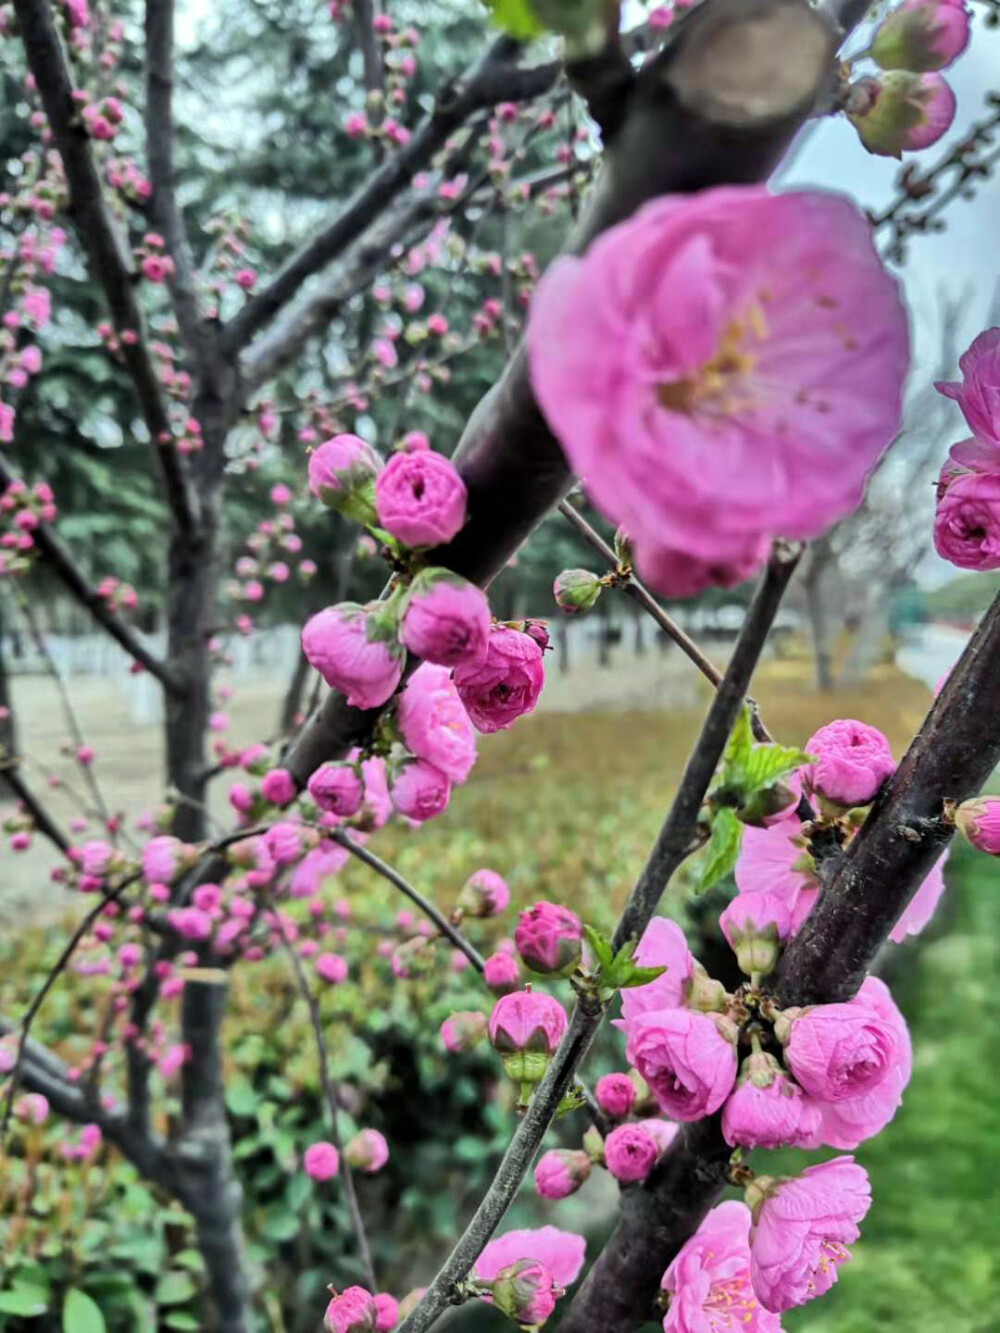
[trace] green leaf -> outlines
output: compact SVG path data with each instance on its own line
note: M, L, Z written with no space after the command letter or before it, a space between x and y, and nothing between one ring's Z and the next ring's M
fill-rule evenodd
M178 1330L199 1330L202 1326L201 1320L189 1313L181 1311L174 1311L167 1314L163 1322L166 1327Z
M649 984L668 971L665 966L648 967L632 963L628 972L621 977L617 984L620 989L637 987Z
M702 893L724 878L734 868L739 852L743 826L733 811L726 806L717 810L713 819L711 836L708 843L696 891Z
M486 0L487 7L491 12L493 23L513 37L525 40L538 36L546 30L537 17L529 0Z
M613 964L613 953L610 941L600 932L590 925L584 923L583 928L585 937L602 972Z
M63 1333L106 1333L106 1324L100 1309L90 1296L77 1288L70 1288L66 1294L62 1310L62 1323Z
M17 1286L9 1290L0 1292L0 1314L6 1314L29 1318L44 1314L47 1308L47 1294L42 1288L26 1286Z
M813 757L798 748L788 748L777 745L759 745L753 747L743 763L743 774L746 786L746 794L748 798L756 792L772 785L782 777L802 766L813 762Z
M743 704L724 753L724 764L728 776L731 770L734 774L742 772L754 746L750 708Z
M159 1306L180 1304L190 1299L195 1293L197 1289L196 1284L188 1272L174 1270L168 1272L161 1277L156 1286L154 1294L154 1299Z
M225 1099L227 1108L232 1115L237 1116L250 1117L254 1115L260 1100L259 1096L246 1077L237 1076L231 1080L226 1090Z

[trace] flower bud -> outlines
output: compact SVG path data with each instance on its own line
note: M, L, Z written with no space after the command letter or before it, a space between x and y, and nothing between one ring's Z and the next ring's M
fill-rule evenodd
M595 1086L595 1097L600 1108L610 1119L623 1120L631 1113L636 1100L636 1088L630 1077L623 1073L614 1073L600 1077Z
M346 1289L340 1296L335 1295L328 1305L324 1319L324 1329L329 1333L374 1333L377 1317L377 1311L373 1297L364 1288L354 1286Z
M587 570L578 568L563 570L554 581L553 590L555 600L560 609L567 614L574 614L591 610L596 603L602 590L601 578Z
M532 1326L544 1323L554 1311L558 1290L553 1285L551 1274L540 1262L529 1259L521 1259L500 1270L492 1284L492 1297L494 1305L512 1319L524 1325Z
M792 918L788 906L779 895L766 892L750 892L737 895L720 915L719 923L724 935L736 954L739 967L748 976L769 974L776 966L783 942L787 939L791 931Z
M345 602L319 612L306 623L301 634L302 650L312 666L322 675L327 684L345 694L350 705L364 709L378 707L391 696L401 679L405 653L398 641L395 608L389 602L373 602L365 606Z
M879 26L872 39L870 55L884 69L924 73L945 69L964 51L969 41L970 17L960 0L904 0L902 4L888 15Z
M520 987L520 971L514 958L508 953L496 953L485 960L483 977L486 984L493 993L499 996L507 995Z
M645 1179L654 1167L659 1156L658 1144L652 1135L639 1124L625 1124L614 1129L607 1137L604 1144L606 1169L622 1184L635 1183Z
M461 1011L453 1014L442 1023L440 1030L440 1037L445 1048L451 1053L460 1053L474 1048L487 1034L487 1017L476 1011Z
M851 87L845 111L857 130L864 146L873 154L900 158L903 152L930 147L945 134L954 120L956 105L955 94L942 77L935 73L919 74L901 70L892 70L874 78L863 78Z
M345 763L326 762L316 769L308 781L308 792L320 810L345 818L353 816L361 807L364 796L364 783L356 765Z
M579 965L582 953L582 924L579 918L567 908L541 900L521 914L514 934L515 944L522 959L531 970L542 975L559 976L569 975Z
M508 907L510 894L508 887L502 877L495 871L484 868L473 873L466 882L458 898L456 906L465 915L478 918L485 918L500 915Z
M396 453L380 474L375 486L375 501L379 524L406 546L415 549L434 547L449 542L463 526L466 517L467 489L453 464L446 458L430 449L412 453Z
M425 661L452 668L464 662L475 662L486 656L490 634L491 616L487 596L475 585L447 570L434 568L422 571L413 581L407 593L400 631L402 642L411 653Z
M1000 856L1000 797L980 797L963 802L956 810L954 816L955 824L964 837L978 850L994 856Z
M586 1151L561 1149L547 1151L539 1160L534 1171L534 1179L536 1190L540 1197L553 1200L565 1198L575 1193L591 1175L591 1159Z
M567 1021L565 1010L552 996L524 990L499 998L489 1019L489 1033L491 1042L502 1058L507 1075L516 1083L531 1084L541 1081L552 1055L566 1031Z
M344 1156L351 1167L367 1174L375 1174L388 1162L389 1153L388 1146L384 1137L378 1130L368 1128L362 1130L350 1140L344 1149Z
M707 1013L717 1013L725 1009L727 996L724 985L720 982L709 977L703 966L695 960L693 961L692 974L683 984L684 1001L685 1007Z
M377 453L360 437L350 434L341 434L324 441L309 457L308 476L310 490L324 505L365 526L375 523L374 481L384 467Z

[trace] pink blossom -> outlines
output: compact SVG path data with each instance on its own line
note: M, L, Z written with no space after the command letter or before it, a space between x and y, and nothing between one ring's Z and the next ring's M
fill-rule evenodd
M808 1142L819 1129L820 1112L781 1068L772 1055L762 1052L751 1054L744 1060L735 1089L724 1105L721 1132L730 1146L773 1149L783 1146L794 1146Z
M489 1020L490 1041L500 1053L536 1050L549 1055L555 1050L566 1030L567 1020L565 1011L556 999L543 993L524 990L501 997L494 1007Z
M960 568L981 571L1000 569L1000 475L971 472L956 477L938 499L934 525L934 545L939 555Z
M404 654L395 637L395 627L383 603L371 603L366 607L353 603L342 603L318 613L307 622L302 632L302 648L311 665L320 672L327 684L345 694L350 705L364 709L379 707L393 694L402 676Z
M349 1141L344 1150L344 1155L351 1167L367 1174L375 1174L384 1167L389 1157L389 1150L385 1138L378 1130L367 1128L362 1130Z
M416 549L436 546L449 542L464 525L466 514L467 492L464 483L452 463L440 454L427 450L414 453L396 453L378 477L375 484L375 502L380 524L405 545Z
M449 779L440 769L422 759L414 759L403 764L389 782L389 793L393 806L398 813L416 822L424 822L442 813L449 802L451 785Z
M536 1191L540 1197L552 1200L558 1200L574 1194L590 1176L591 1170L590 1160L585 1152L577 1150L555 1149L543 1154L534 1168L534 1180Z
M252 808L254 797L249 787L243 783L234 783L230 788L228 794L229 803L237 813L246 813Z
M741 552L728 555L725 559L707 560L664 546L642 545L637 554L639 573L648 584L668 598L691 598L712 587L731 588L749 580L767 559L770 543L767 536L749 538Z
M465 914L480 918L492 917L502 914L509 906L510 892L505 880L495 871L487 868L483 868L474 872L467 880L459 896L457 905Z
M647 562L659 546L712 562L746 559L750 542L775 531L790 537L811 537L857 505L867 474L896 430L908 357L906 318L897 290L874 250L868 222L849 200L811 191L773 195L764 187L726 187L654 201L595 241L582 258L561 258L545 273L532 302L528 336L532 381L542 409L597 506L607 517L626 526Z
M871 54L881 68L925 72L943 69L953 62L967 47L970 34L970 17L960 0L904 0L880 24L871 41Z
M756 1180L759 1201L754 1209L750 1232L751 1278L755 1295L767 1311L778 1312L803 1304L824 1294L836 1282L840 1265L851 1257L845 1246L860 1236L858 1224L870 1208L871 1198L867 1173L848 1155L808 1168L796 1177L769 1181L766 1177Z
M303 1165L306 1172L310 1177L318 1181L326 1181L335 1177L339 1171L339 1154L335 1146L329 1142L321 1141L312 1144L306 1149L303 1158Z
M315 968L318 976L324 981L330 984L340 984L348 977L348 967L346 961L338 955L331 953L320 953L315 960Z
M79 765L83 767L90 767L93 763L96 756L95 750L90 745L80 745L76 751L76 760Z
M902 1039L905 1035L905 1026L886 1022L879 1013L864 1003L860 996L847 1003L810 1006L792 1019L785 1049L785 1061L798 1081L817 1101L832 1102L858 1098L873 1091L893 1073L902 1058Z
M168 924L181 936L190 940L205 940L212 934L213 922L209 914L196 907L190 906L171 910L167 915Z
M985 445L995 448L1000 445L1000 327L994 327L980 334L962 356L959 363L962 376L962 382L940 382L935 385L939 392L957 402L977 440Z
M895 763L888 740L876 728L855 720L841 719L828 724L815 733L806 744L806 752L816 757L817 762L805 770L806 785L814 792L839 806L849 807L867 804L874 798L882 784L895 771Z
M955 812L955 823L958 829L974 848L993 856L1000 856L1000 799L992 797L980 797L964 801Z
M376 1312L375 1333L388 1333L395 1328L399 1318L399 1304L392 1295L387 1293L375 1294L374 1301Z
M517 963L508 953L495 953L485 960L483 976L486 985L494 994L500 996L508 994L518 989L520 985L520 973Z
M81 866L84 874L97 878L102 878L107 872L114 855L114 849L106 842L99 840L93 840L88 842L83 846L81 854Z
M583 927L580 919L568 908L541 900L520 914L514 937L517 950L525 964L534 972L545 975L567 975L577 967L581 959Z
M380 456L360 437L350 434L340 434L325 440L308 458L308 481L310 492L325 505L345 513L361 522L370 522L374 517L374 508L371 496L372 486L383 465Z
M812 859L805 848L806 840L802 832L802 823L795 815L766 828L744 827L740 853L735 869L735 878L740 895L765 892L784 900L791 914L791 934L796 934L814 905L819 891Z
M739 967L747 975L767 975L776 965L781 946L791 933L792 914L785 897L778 893L764 892L740 893L730 902L719 917L719 925L728 942L736 953Z
M443 314L437 313L433 313L428 317L426 322L428 331L433 335L438 336L443 336L448 330L449 325L447 319Z
M170 1079L178 1073L190 1055L190 1048L185 1044L174 1044L162 1055L157 1063L157 1067L163 1079Z
M534 709L544 683L544 670L541 648L530 635L502 625L494 625L490 635L486 657L477 663L464 663L455 668L454 681L460 697L475 727L485 735L508 728L521 716Z
M550 1272L541 1262L529 1259L521 1259L502 1268L493 1281L491 1295L484 1298L523 1327L541 1327L553 1313L557 1298L563 1293L554 1283Z
M298 860L302 853L302 831L300 825L287 821L282 821L271 826L259 839L271 860L278 865L289 864Z
M324 1318L324 1329L329 1333L374 1333L377 1317L377 1310L373 1296L361 1287L353 1286L333 1298L328 1305Z
M460 1053L473 1048L487 1035L487 1018L477 1011L460 1011L453 1014L442 1023L439 1032L442 1043L449 1053Z
M639 1125L625 1124L617 1127L606 1137L604 1146L605 1164L609 1172L620 1182L626 1184L644 1180L656 1164L659 1154L658 1145L652 1136Z
M399 698L396 716L405 745L417 757L425 760L441 771L454 783L461 783L466 779L476 759L476 743L475 732L447 668L427 663L419 667L407 683Z
M361 767L365 785L364 816L372 828L381 828L392 815L393 807L388 790L385 762L377 755L362 762Z
M13 433L16 413L13 407L0 401L0 443L10 443L13 439Z
M348 114L344 121L344 129L346 134L352 138L358 138L363 137L367 130L368 126L367 119L364 113L356 111Z
M674 1119L685 1122L698 1120L718 1109L731 1091L736 1075L736 1056L733 1036L724 1025L724 1021L708 1014L682 1009L663 1009L640 1014L626 1025L627 1056L648 1084L662 1111Z
M13 1116L22 1123L38 1126L45 1122L49 1114L49 1103L45 1095L34 1093L27 1093L18 1098L13 1107Z
M235 283L244 290L250 291L256 283L258 275L254 269L245 267L237 270L234 276Z
M694 974L694 962L683 933L677 924L664 917L653 917L640 940L634 955L634 961L641 966L666 968L660 977L645 986L629 988L621 992L622 1014L626 1025L645 1012L679 1007L684 1004L687 984Z
M635 1084L625 1073L612 1073L599 1078L594 1089L595 1098L602 1111L612 1119L623 1120L630 1114L636 1098Z
M907 70L891 70L875 78L865 77L851 86L845 110L865 147L872 154L899 158L904 151L914 151L932 146L949 130L955 118L957 103L954 91L939 73L914 73Z
M351 818L361 807L364 796L364 785L358 769L353 764L326 762L314 771L308 782L308 792L320 810L330 812L342 818Z
M290 773L285 768L275 768L268 772L264 777L261 784L261 794L268 803L281 807L287 806L294 800L297 793L296 784Z
M582 1269L586 1251L585 1238L547 1225L541 1229L512 1231L489 1241L476 1261L474 1269L475 1276L483 1281L493 1281L502 1269L521 1259L532 1259L544 1265L557 1285L564 1288L575 1282Z
M204 883L196 887L192 893L192 901L194 905L204 911L211 912L219 907L222 895L220 887L213 883Z
M923 882L904 910L889 936L894 943L901 943L909 936L919 934L932 918L946 886L944 876L944 868L948 855L947 850L927 874Z
M780 1317L762 1308L756 1299L751 1285L749 1235L752 1215L746 1205L735 1200L724 1202L709 1212L697 1231L682 1247L663 1275L662 1288L670 1294L669 1309L663 1321L664 1333L716 1333L728 1318L732 1327L750 1333L781 1333Z
M408 594L400 628L400 636L405 647L418 658L447 667L454 667L464 662L478 662L486 655L490 633L490 608L485 594L472 583L444 571L426 570L416 577Z
M332 843L324 842L307 853L296 867L289 881L289 893L292 898L309 898L318 892L326 880L334 876L343 868L350 856L346 849Z
M372 344L372 352L376 361L386 369L394 369L398 363L398 354L393 343L389 338L375 338Z

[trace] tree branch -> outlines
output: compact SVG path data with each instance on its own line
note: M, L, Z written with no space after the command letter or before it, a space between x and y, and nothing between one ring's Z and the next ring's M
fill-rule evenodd
M37 830L51 842L61 852L66 856L71 846L69 838L45 809L33 791L21 776L19 769L19 759L15 756L8 756L0 766L0 775L31 816Z
M383 58L374 24L376 10L374 0L353 0L352 7L363 61L365 86L368 93L380 92L384 89L385 77Z
M91 274L103 288L117 333L130 335L121 344L122 355L132 377L155 455L159 459L166 498L179 531L189 535L197 526L196 503L185 468L175 448L167 408L146 341L145 323L134 292L134 275L106 201L86 130L79 119L72 78L48 0L14 0L19 30L29 64L63 164L70 193L71 214L80 243L87 255Z

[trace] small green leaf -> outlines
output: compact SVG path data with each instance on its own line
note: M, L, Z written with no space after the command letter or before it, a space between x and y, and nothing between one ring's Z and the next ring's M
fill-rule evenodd
M743 704L724 753L724 763L728 778L731 770L734 774L741 774L754 746L750 709Z
M174 1311L167 1314L163 1322L166 1327L177 1330L198 1330L203 1326L200 1319L184 1311Z
M585 937L601 970L608 968L613 964L613 953L610 941L600 932L588 924L584 924L583 928Z
M190 1299L195 1293L197 1289L196 1285L189 1273L176 1270L172 1270L163 1275L156 1285L154 1299L159 1306L166 1306L180 1304Z
M0 1291L0 1314L7 1314L27 1318L31 1318L45 1313L47 1308L47 1294L43 1289L35 1287L19 1286L6 1291Z
M226 1107L233 1116L251 1117L255 1114L260 1098L247 1078L238 1075L232 1079L227 1087L225 1095Z
M708 843L696 891L702 893L729 874L735 865L739 853L743 826L733 811L726 806L717 810L713 819L711 836Z
M66 1293L62 1311L62 1323L63 1333L106 1333L106 1324L100 1309L90 1296L77 1288L70 1288Z
M527 40L542 34L545 30L535 13L529 0L486 0L487 7L491 12L493 23L515 38Z
M762 789L772 785L782 777L802 766L813 762L813 758L800 749L783 747L778 745L759 745L753 747L744 762L743 767L747 798Z
M628 972L619 979L618 984L619 989L632 988L646 985L656 980L668 970L665 966L647 967L632 963Z

